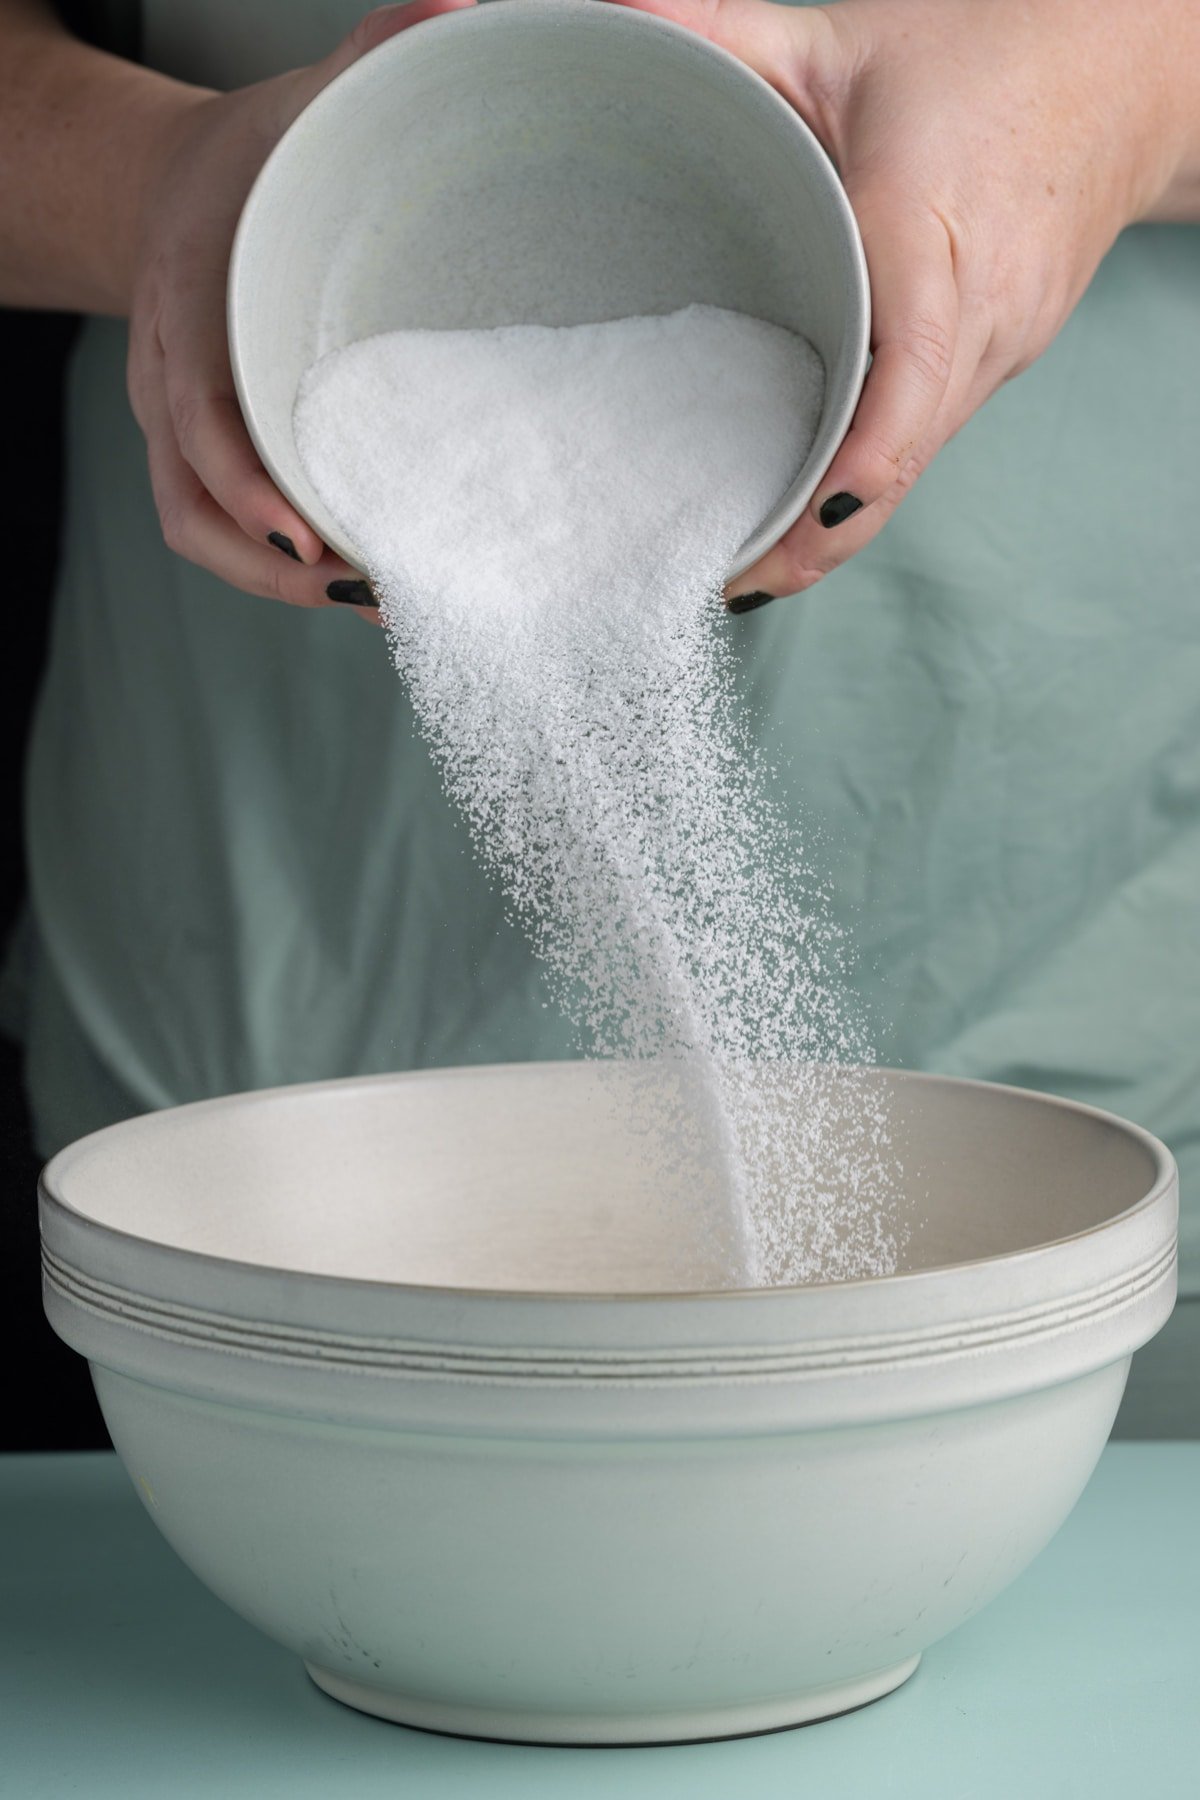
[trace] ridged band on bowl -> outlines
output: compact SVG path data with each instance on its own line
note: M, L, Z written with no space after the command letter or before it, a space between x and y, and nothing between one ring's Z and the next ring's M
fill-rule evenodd
M1095 1233L1083 1277L1076 1239L966 1266L820 1288L654 1298L476 1295L468 1306L452 1291L286 1274L191 1254L106 1231L43 1193L44 1286L47 1315L59 1335L93 1362L203 1400L391 1429L502 1432L495 1405L500 1390L520 1390L525 1434L644 1435L817 1429L936 1412L1005 1398L1081 1376L1128 1356L1159 1329L1173 1308L1176 1282L1176 1193L1173 1172L1148 1200ZM193 1294L202 1286L205 1306L173 1292L183 1263ZM351 1331L319 1316L323 1303L362 1328ZM1011 1305L1013 1263L1021 1264L1022 1305Z

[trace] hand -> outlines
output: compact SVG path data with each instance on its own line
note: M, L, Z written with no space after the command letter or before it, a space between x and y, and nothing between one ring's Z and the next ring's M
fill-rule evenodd
M939 449L1001 384L1026 369L1045 350L1072 311L1119 231L1141 216L1180 217L1180 183L1192 195L1197 88L1200 10L1189 0L970 0L858 0L803 10L754 0L620 0L686 25L742 58L780 92L808 122L839 170L861 227L873 293L872 365L851 427L808 511L777 546L736 582L736 593L791 593L809 588L875 537Z
M132 408L146 438L151 481L165 539L171 548L241 590L303 606L321 606L339 598L370 619L379 617L359 573L333 554L268 479L243 422L230 368L225 319L226 276L232 240L244 198L271 148L305 105L344 68L398 31L472 0L418 0L371 13L323 62L229 94L192 97L171 119L139 228L130 309L128 384Z

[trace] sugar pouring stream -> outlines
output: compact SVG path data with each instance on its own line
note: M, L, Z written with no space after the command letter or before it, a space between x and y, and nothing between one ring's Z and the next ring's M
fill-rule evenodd
M575 326L391 332L333 351L307 372L298 397L294 432L308 478L343 531L361 547L383 609L394 657L451 797L548 974L551 997L576 1023L582 1053L671 1066L643 1120L647 1155L686 1164L697 1203L729 1242L735 1286L885 1273L895 1266L894 1177L878 1088L827 1085L828 1066L871 1062L870 1043L844 972L848 953L814 856L781 801L768 761L740 707L720 589L734 552L803 468L821 414L825 378L818 354L797 334L728 310L695 306L666 315ZM786 1103L772 1100L772 1069L789 1072Z

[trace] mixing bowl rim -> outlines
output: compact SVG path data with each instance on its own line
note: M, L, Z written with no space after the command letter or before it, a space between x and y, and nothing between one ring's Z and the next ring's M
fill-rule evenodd
M822 416L817 436L803 463L808 468L821 441L829 441L831 457L844 437L857 406L870 354L870 278L858 223L835 164L805 119L754 69L720 45L677 22L621 6L565 7L560 0L506 0L505 7L467 7L429 19L391 38L344 69L312 97L272 147L250 187L237 222L230 253L225 304L227 342L237 401L254 448L276 487L307 521L307 504L272 458L251 393L239 332L247 254L257 212L283 158L320 125L319 116L371 78L379 78L382 62L399 61L411 47L413 34L435 25L444 30L507 29L501 21L516 15L553 17L556 29L572 18L586 29L643 29L688 45L690 51L737 72L803 150L808 167L819 170L827 195L841 220L843 245L854 274L847 300L846 342L853 338L853 355L842 399L828 417ZM726 579L734 580L770 549L760 523L735 555ZM334 532L320 532L326 545L356 568L360 554L334 523Z
M1002 1254L847 1280L746 1288L611 1291L549 1289L531 1290L392 1281L298 1269L189 1249L113 1226L75 1208L56 1187L71 1170L109 1136L165 1129L164 1122L178 1117L268 1104L287 1098L374 1088L385 1085L500 1073L530 1076L544 1071L588 1068L587 1058L493 1064L472 1064L327 1079L239 1092L143 1113L96 1130L62 1148L42 1166L38 1184L38 1201L50 1216L60 1213L77 1225L108 1240L187 1259L189 1265L215 1273L238 1271L294 1279L341 1289L357 1288L436 1300L478 1300L563 1305L664 1304L703 1301L794 1299L800 1296L880 1290L963 1272L1018 1266L1112 1230L1153 1209L1177 1184L1177 1164L1168 1146L1144 1128L1105 1109L1059 1095L978 1078L869 1066L857 1072L904 1084L981 1090L1097 1120L1136 1140L1151 1156L1155 1174L1148 1191L1123 1211L1079 1231Z

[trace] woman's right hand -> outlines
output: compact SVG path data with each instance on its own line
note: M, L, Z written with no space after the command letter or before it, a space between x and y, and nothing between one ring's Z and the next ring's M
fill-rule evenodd
M756 566L739 577L734 611L811 587L867 544L892 515L936 454L990 396L1047 350L1119 233L1135 220L1200 218L1200 12L1194 0L1040 0L848 0L821 6L770 5L763 0L622 0L693 29L747 62L806 120L835 163L860 223L872 287L872 363L853 422L806 513Z
M473 0L414 0L371 12L323 62L228 94L202 92L181 104L164 126L161 155L147 184L137 233L130 308L128 387L133 410L146 439L151 482L165 540L174 551L238 589L302 606L339 603L377 620L375 603L360 573L334 555L270 481L245 427L233 383L225 320L226 275L235 228L248 190L274 144L314 95L350 64L401 30Z

